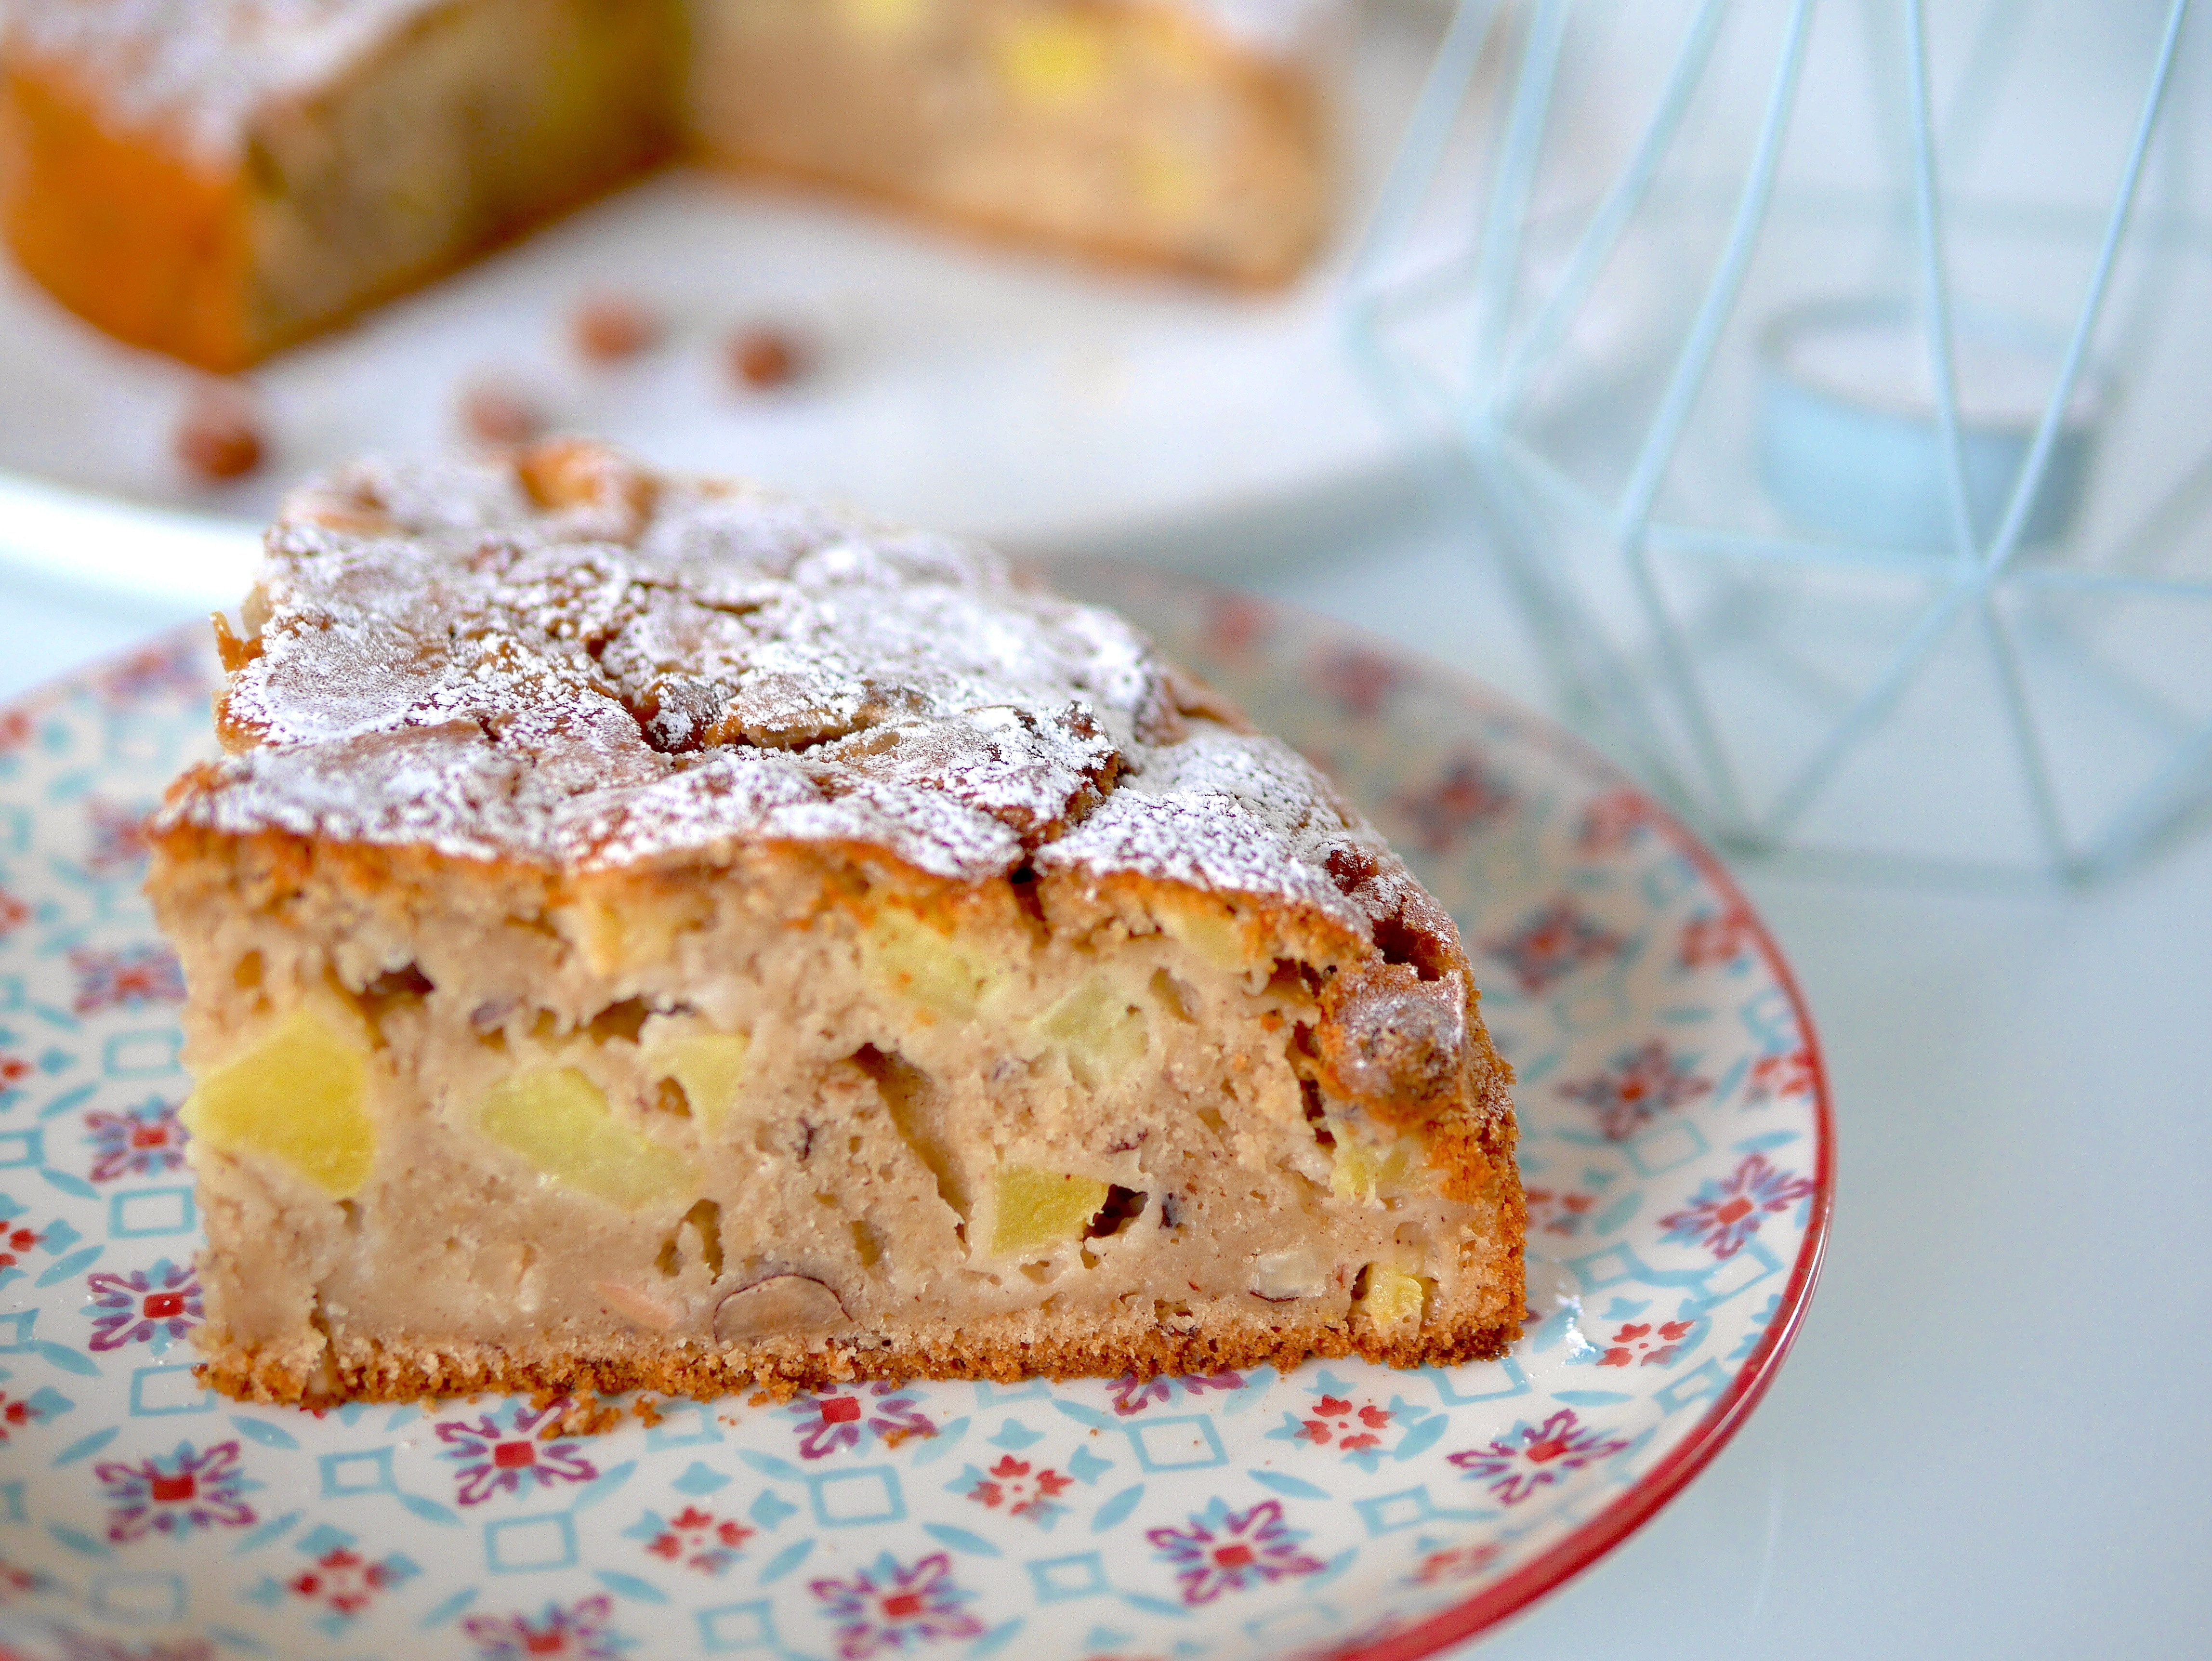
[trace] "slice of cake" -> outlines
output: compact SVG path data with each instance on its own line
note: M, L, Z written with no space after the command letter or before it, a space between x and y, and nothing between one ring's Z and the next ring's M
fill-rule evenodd
M1522 1226L1507 1068L1488 1043L1454 924L1316 770L1165 661L1122 619L1015 581L988 551L721 482L653 478L599 447L564 441L501 462L354 467L303 490L272 531L216 717L230 756L185 774L155 824L150 895L184 962L210 1373L232 1394L279 1402L509 1390L717 1391L864 1377L1012 1377L1241 1367L1349 1353L1403 1366L1498 1354L1523 1316Z
M1307 262L1327 226L1330 171L1316 56L1343 18L1333 0L697 0L690 116L701 142L726 160L835 183L991 232L1259 285L1286 281Z
M1328 195L1319 58L1346 0L15 0L0 10L0 226L23 268L64 304L112 335L216 370L234 370L459 265L689 143L720 160L804 173L995 231L1244 282L1279 282L1297 271L1321 237Z

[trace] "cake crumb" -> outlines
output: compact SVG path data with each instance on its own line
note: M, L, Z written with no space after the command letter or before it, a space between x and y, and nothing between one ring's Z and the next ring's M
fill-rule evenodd
M641 302L620 295L600 295L589 297L578 307L572 322L572 337L576 350L586 361L604 365L635 357L659 344L665 332L660 315Z
M797 379L805 368L804 354L791 337L779 331L754 326L740 332L731 341L728 352L729 366L735 377L751 388L765 390L784 386Z
M663 1421L664 1415L659 1409L659 1403L652 1397L640 1396L632 1404L630 1411L647 1428L658 1427Z
M460 423L469 435L481 443L499 446L525 443L544 430L544 419L534 405L512 388L492 382L480 382L463 391L459 411Z
M558 1407L562 1409L538 1432L538 1440L550 1441L568 1437L605 1434L619 1427L626 1417L622 1406L592 1397L572 1398L542 1390L531 1396L532 1411L544 1412Z
M221 483L238 479L257 470L264 458L264 447L257 402L247 390L234 381L201 382L187 403L175 433L175 456L185 469L203 482Z

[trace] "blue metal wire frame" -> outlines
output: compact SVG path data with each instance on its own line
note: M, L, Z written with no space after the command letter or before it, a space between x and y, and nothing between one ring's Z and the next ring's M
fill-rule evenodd
M1416 101L1399 149L1387 172L1366 230L1351 261L1346 285L1356 307L1375 297L1373 284L1382 262L1403 246L1431 189L1499 10L1498 0L1459 0Z
M1795 0L1734 222L1616 511L1616 533L1661 649L1662 672L1682 704L1695 751L1725 818L1748 830L1741 787L1691 659L1652 571L1644 532L1652 503L1741 290L1776 173L1800 76L1814 9L1813 0Z
M1662 161L1671 149L1696 90L1705 72L1728 9L1728 0L1703 0L1671 70L1652 119L1621 174L1595 210L1556 285L1499 369L1492 400L1502 421L1518 405L1530 368L1556 347L1612 253L1622 233L1644 202Z
M2154 252L2212 245L2212 228L2139 198L2150 148L2175 94L2174 66L2191 0L2170 0L2154 68L2108 211L2087 216L2027 203L1947 199L1941 168L1979 143L2008 42L2003 0L1991 0L1938 126L1923 0L1899 0L1910 186L1905 209L1875 195L1820 209L1874 211L1899 227L1893 257L1912 261L1925 326L1951 551L1948 555L1665 522L1652 512L1724 338L1765 222L1778 210L1775 179L1792 119L1817 0L1794 0L1745 173L1724 192L1711 183L1668 192L1662 171L1713 61L1729 0L1701 0L1627 161L1579 228L1561 272L1517 332L1513 321L1534 190L1572 0L1532 0L1479 228L1468 246L1412 273L1382 270L1403 253L1439 173L1501 9L1493 0L1460 0L1358 259L1346 307L1348 340L1376 389L1403 416L1455 431L1466 471L1561 695L1589 711L1661 787L1735 844L1822 861L1854 857L1790 845L1794 832L1853 755L1892 715L1956 624L1973 616L2021 769L2025 805L2051 874L2077 881L2117 868L2184 821L2212 776L2212 723L2172 708L2159 724L2179 745L2107 821L2079 835L2069 825L2027 674L2022 619L1999 605L1997 589L2212 602L2212 579L2140 569L2212 499L2212 454L2170 487L2096 569L2017 560L2023 535L2099 326L2123 244ZM1704 684L1689 627L1661 585L1654 556L1765 566L1856 569L1941 582L1873 685L1858 695L1759 812L1750 809ZM1563 344L1635 216L1680 195L1728 217L1727 234L1618 496L1608 502L1514 429L1527 390ZM2050 393L1996 526L1984 536L1972 514L1946 242L1953 226L2095 238L2096 253ZM1646 642L1618 642L1556 545L1557 525L1579 526L1619 555ZM1474 302L1468 389L1457 389L1386 329L1466 300ZM1942 860L1867 855L1863 867L1957 874L1972 867ZM2119 666L2092 664L2109 681Z
M1571 0L1539 0L1523 50L1502 148L1479 234L1474 319L1471 345L1472 386L1496 386L1503 362L1504 344L1516 289L1522 236L1528 219L1528 206L1565 35Z
M2021 466L2003 518L1984 557L1991 568L2003 568L2013 558L2094 334L2141 179L2144 159L2157 128L2158 113L2164 102L2190 0L2172 0L2147 95L2131 138L2119 189L2107 222L2078 317L2062 360L2062 366L2027 455Z
M2081 881L2109 873L2133 862L2196 806L2209 779L2212 779L2212 722L2208 722L2155 773L2147 785L2124 807L2081 862L2075 875Z
M1912 141L1914 214L1919 244L1923 302L1927 313L1931 380L1936 392L1938 434L1954 551L1961 563L1972 563L1978 553L1966 482L1948 290L1943 251L1923 0L1904 0L1905 46L1910 84L1908 105Z
M2081 875L2078 859L2067 835L2047 759L2027 696L2023 674L2009 627L1996 611L1993 593L1984 585L1979 593L1979 618L1997 676L2001 704L2014 736L2032 819L2053 870L2063 879L2075 881Z

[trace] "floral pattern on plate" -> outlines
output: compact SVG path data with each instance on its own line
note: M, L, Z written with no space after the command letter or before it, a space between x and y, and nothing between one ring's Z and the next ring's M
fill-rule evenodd
M674 1402L599 1438L547 1437L562 1404L349 1405L319 1416L243 1406L199 1390L188 1337L204 1314L192 1259L200 1226L184 1157L178 972L142 901L141 815L179 764L206 751L210 654L192 634L171 637L0 713L0 1643L31 1658L609 1657L1414 1657L1508 1614L1620 1538L1708 1458L1776 1366L1808 1298L1828 1203L1826 1108L1816 1044L1784 967L1726 877L1667 815L1570 739L1479 689L1316 620L1172 578L1095 564L1063 574L1078 592L1116 604L1340 780L1461 921L1496 1039L1516 1068L1534 1318L1514 1354L1497 1363L1399 1373L1346 1361L1170 1379L849 1386L784 1403Z

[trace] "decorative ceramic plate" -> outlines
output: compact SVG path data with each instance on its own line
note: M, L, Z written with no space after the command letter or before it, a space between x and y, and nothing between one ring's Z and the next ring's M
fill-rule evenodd
M1713 1456L1769 1382L1809 1300L1829 1204L1828 1110L1812 1030L1784 966L1736 889L1680 826L1588 750L1491 694L1311 619L1156 575L1089 565L1062 574L1078 592L1119 605L1343 781L1459 918L1517 1086L1535 1321L1510 1357L1492 1364L1399 1373L1346 1360L1172 1380L849 1387L781 1403L672 1402L598 1438L542 1439L547 1414L518 1400L349 1407L322 1415L242 1407L200 1390L192 1375L197 1214L179 1146L179 971L140 900L140 819L179 764L207 751L211 659L198 633L172 636L0 714L0 1653L136 1661L668 1657L1415 1658L1500 1619L1620 1542Z

